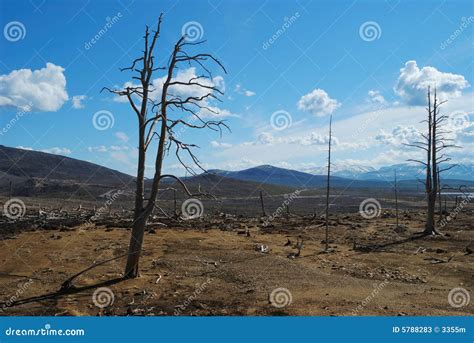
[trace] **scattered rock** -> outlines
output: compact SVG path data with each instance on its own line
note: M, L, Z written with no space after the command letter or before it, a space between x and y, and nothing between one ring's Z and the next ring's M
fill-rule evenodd
M62 237L62 236L57 233L54 233L54 234L49 237L56 240L63 238Z
M255 249L256 251L267 254L268 253L270 252L270 248L267 245L263 244L256 244Z

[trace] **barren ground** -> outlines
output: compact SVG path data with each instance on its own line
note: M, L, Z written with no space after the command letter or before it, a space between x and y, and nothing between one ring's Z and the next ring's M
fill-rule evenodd
M388 213L375 219L364 219L358 214L338 214L331 218L330 241L333 252L323 254L324 220L291 216L287 219L279 219L269 227L263 227L260 219L230 218L208 218L190 221L177 228L171 226L152 230L145 235L144 252L141 262L141 277L133 280L119 280L125 260L119 259L91 270L73 281L77 289L67 294L55 293L66 278L94 263L126 253L130 234L129 229L80 226L61 230L40 230L19 233L1 241L0 260L0 301L4 303L1 315L299 315L474 315L473 302L459 309L448 304L448 292L455 287L463 287L473 294L474 274L474 255L466 252L466 246L473 248L474 229L472 223L473 209L462 213L443 230L444 236L409 239L416 232L422 230L424 214L413 211L403 211L401 220L409 230L398 234L394 230L394 218ZM95 307L92 297L97 285L109 287L114 295L114 303L104 308ZM280 287L288 289L292 297L292 303L282 308L273 307L269 300L271 291ZM286 257L293 249L299 235L304 239L304 246L299 257L293 259ZM267 254L256 250L256 244L267 244L271 250ZM284 246L289 239L292 245ZM243 234L247 228L250 236Z

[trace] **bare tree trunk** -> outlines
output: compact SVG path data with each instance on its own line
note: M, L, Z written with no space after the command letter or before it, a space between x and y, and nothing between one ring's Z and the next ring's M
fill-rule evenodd
M332 116L331 114L330 120L329 131L328 152L327 178L326 199L326 211L325 218L326 222L325 235L325 250L328 251L329 249L328 237L329 225L329 207L330 185L330 178L331 156L331 151L332 129Z
M125 278L134 278L138 276L138 272L139 260L141 252L144 234L146 226L146 219L144 215L139 218L135 219L132 230L132 234L129 246L129 253L125 270Z
M433 109L431 117L432 124L431 135L431 184L430 191L428 197L428 220L426 230L426 234L436 234L435 221L435 212L436 202L438 187L438 182L437 151L437 141L436 143L437 135L437 120L438 104L436 90L435 88L434 94L434 98Z
M139 129L139 150L137 174L136 186L134 218L129 246L129 254L127 260L124 277L128 278L133 278L138 276L138 267L139 261L147 219L144 214L144 182L145 160L145 132L142 120L139 119L140 128Z
M441 186L440 177L439 166L437 169L438 191L438 197L439 215L438 221L439 223L442 221L443 217L442 201L441 190Z
M260 190L260 199L262 214L263 217L266 217L267 215L265 209L263 194L263 192L264 191Z
M426 168L427 172L426 183L427 205L427 215L425 227L425 234L432 234L434 230L434 202L436 200L436 196L434 193L434 201L433 199L433 182L431 160L432 156L433 138L433 133L432 135L433 128L432 121L433 112L431 108L431 97L430 88L428 88L428 135L427 158L427 163Z
M196 129L210 129L221 133L223 127L230 129L223 121L215 120L203 120L197 112L196 108L203 109L202 104L210 99L218 99L217 94L223 95L223 91L212 83L212 75L209 69L204 65L204 61L210 61L215 63L226 73L224 66L214 57L210 54L205 53L191 54L186 53L186 47L199 45L204 41L189 43L185 34L175 44L167 67L155 67L155 45L159 36L163 13L158 20L157 29L150 33L150 28L146 27L144 39L144 49L141 56L133 61L130 67L124 68L120 71L130 71L134 73L133 80L140 80L140 85L128 85L121 89L103 88L114 94L126 97L131 107L137 116L139 126L138 159L134 215L128 255L124 276L128 278L138 277L138 265L147 221L155 208L160 182L163 177L173 177L182 185L188 195L193 196L179 178L172 175L162 175L164 152L173 145L176 147L176 156L187 172L191 170L180 157L180 151L185 152L198 167L203 170L191 149L197 145L183 142L175 134L175 130L178 125ZM149 146L154 140L155 136L159 137L155 161L154 176L148 198L145 203L145 167L146 153ZM182 81L173 78L178 64L194 65L203 70L204 74ZM149 96L155 89L153 85L153 73L159 70L166 70L165 80L162 87L160 101ZM169 98L169 88L175 86L197 88L203 91L202 95L185 97L175 94ZM169 107L182 113L191 114L199 120L199 125L181 118L174 119L167 116L167 111ZM175 214L176 212L176 198L175 200ZM204 195L200 193L194 196Z
M398 195L397 182L397 178L396 169L395 172L394 179L395 184L395 188L394 190L395 194L395 198L396 214L396 228L400 227L399 226L399 217L398 200Z
M173 197L174 213L174 217L177 217L178 216L177 207L177 200L176 189L173 189Z

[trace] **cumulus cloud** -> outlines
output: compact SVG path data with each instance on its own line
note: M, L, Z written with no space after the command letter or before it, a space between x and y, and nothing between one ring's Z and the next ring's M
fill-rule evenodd
M272 144L275 140L274 136L270 133L266 132L261 132L257 138L257 142L261 144Z
M303 111L308 112L316 116L325 116L330 114L342 105L336 100L331 98L324 90L320 89L314 89L312 92L301 97L297 104L298 108Z
M258 135L256 140L253 142L246 142L241 144L245 146L254 145L262 145L285 144L295 144L305 146L318 145L322 145L327 146L329 141L329 136L325 136L314 132L305 137L295 137L291 136L281 137L276 137L268 132L263 132ZM339 145L339 140L333 136L332 139L332 145Z
M72 107L75 109L81 109L85 107L83 103L83 101L88 97L85 95L76 95L72 97Z
M127 134L123 132L116 132L115 135L120 141L125 142L125 143L129 141L129 138Z
M420 69L416 61L412 60L405 63L404 67L400 69L400 74L394 89L397 95L401 97L408 105L424 105L426 102L426 94L428 86L436 87L440 99L445 100L461 96L461 91L470 85L462 75L442 72L431 66L427 66Z
M67 148L57 147L53 147L51 148L39 150L46 153L49 153L59 155L68 155L72 153L72 151L71 150Z
M408 144L418 141L421 141L422 139L420 131L413 126L403 126L399 125L390 132L387 132L381 129L381 133L375 136L375 140L384 144L387 144L397 146Z
M45 68L36 70L26 69L15 70L5 75L0 75L0 106L11 106L19 108L31 107L32 111L58 111L68 99L68 95L66 89L66 78L63 72L65 69L52 63L47 63Z
M169 97L179 97L183 100L189 97L194 97L198 98L203 97L211 91L208 87L214 87L224 93L225 87L225 82L223 77L219 75L214 77L211 79L200 78L195 67L190 67L190 68L179 70L173 78L171 82L181 82L186 83L192 80L206 87L202 87L194 85L183 85L179 84L170 86L168 90ZM233 116L232 112L227 110L218 108L213 105L211 97L201 100L200 104L202 107L198 114L203 117L218 118ZM154 79L151 83L154 90L150 92L150 99L155 101L160 99L161 97L163 86L167 76L165 76ZM128 99L124 96L115 96L114 101L124 103L128 103ZM127 81L122 88L131 87L138 87L139 85Z
M370 102L378 104L386 104L386 100L385 99L380 93L380 91L374 90L370 90L368 93L369 98Z
M256 95L256 93L247 89L243 88L240 84L237 84L235 88L235 92L242 95L249 97Z

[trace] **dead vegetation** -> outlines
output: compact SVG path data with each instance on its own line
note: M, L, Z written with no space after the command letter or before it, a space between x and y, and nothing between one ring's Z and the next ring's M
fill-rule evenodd
M113 225L120 221L131 221L118 213L104 214L92 225L87 223L60 228L38 227L34 230L13 233L5 240L1 254L0 297L6 306L2 314L15 315L299 315L444 315L474 314L469 306L457 309L450 306L447 300L449 290L455 287L472 288L474 266L471 242L473 238L472 224L473 208L466 208L443 231L443 236L424 236L415 234L423 230L426 214L415 211L400 210L400 221L408 224L404 232L395 231L395 211L385 210L376 219L365 219L358 214L342 213L329 215L329 241L325 240L326 217L283 215L266 224L263 217L241 217L229 214L209 215L190 220L159 218L161 225L147 228L143 254L143 266L140 279L124 280L120 268L127 253L126 243L130 228ZM293 302L284 308L276 308L269 303L269 294L279 286L291 291ZM89 219L90 210L49 212L46 217L54 220ZM113 292L114 302L102 308L97 307L92 300L94 290L107 286ZM363 301L375 287L383 292L367 304ZM13 301L8 302L28 280L33 280ZM24 221L40 220L40 214L26 215Z

